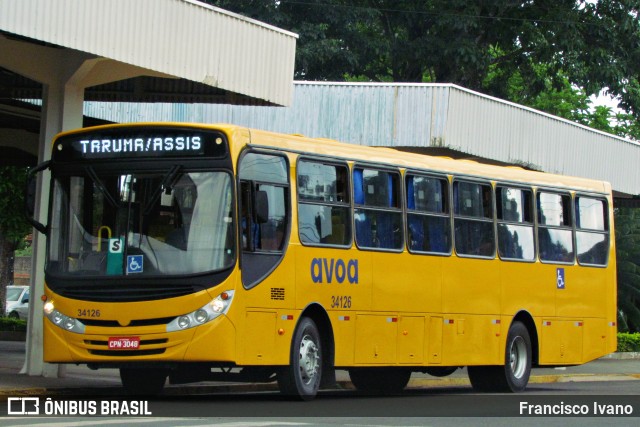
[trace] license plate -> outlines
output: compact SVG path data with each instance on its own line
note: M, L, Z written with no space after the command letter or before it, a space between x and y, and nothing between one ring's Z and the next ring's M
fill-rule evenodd
M111 350L135 350L139 349L140 345L140 337L109 337L108 342L108 348Z

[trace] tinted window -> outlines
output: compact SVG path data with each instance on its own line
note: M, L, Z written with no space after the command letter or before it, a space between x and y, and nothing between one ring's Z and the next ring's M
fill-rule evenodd
M239 172L239 176L244 180L249 180L275 183L285 185L288 183L287 178L287 165L284 157L254 153L248 153L243 159L240 165Z
M484 257L492 257L495 253L495 242L493 222L493 207L492 190L489 184L461 181L455 181L454 186L454 223L455 227L454 234L456 250L457 254Z
M445 179L432 177L407 175L407 203L408 209L417 211L435 213L448 213L448 184Z
M454 200L455 214L458 216L464 216L489 219L492 219L492 193L490 184L483 184L459 181L454 183Z
M583 229L606 231L606 203L602 200L586 197L577 197L576 200L577 222L577 227Z
M451 232L448 202L448 180L441 178L413 175L406 175L408 248L411 252L451 253Z
M537 194L538 220L538 231L539 253L540 259L544 261L562 263L572 263L574 259L573 239L571 213L571 196L562 194L543 192Z
M538 222L541 225L556 226L571 226L570 196L551 193L538 193Z
M402 213L400 207L399 184L399 173L371 169L355 168L353 173L354 201L356 205L354 216L356 231L356 242L359 247L401 250L403 245L403 232Z
M309 244L321 244L345 246L350 245L352 239L351 226L351 219L348 192L348 169L346 165L337 165L305 160L298 162L297 174L299 204L298 208L299 236L302 243Z
M534 230L532 219L532 191L527 189L522 189L499 186L495 189L498 201L497 205L498 231L498 251L499 255L502 259L533 261L535 257Z
M607 205L604 200L587 197L578 196L576 199L576 218L577 222L576 241L576 246L578 262L582 264L593 265L606 265L608 260L609 242L609 238L607 216Z

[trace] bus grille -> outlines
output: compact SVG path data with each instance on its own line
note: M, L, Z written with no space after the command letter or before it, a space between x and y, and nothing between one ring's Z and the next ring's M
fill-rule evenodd
M75 286L66 286L55 291L62 296L68 298L86 301L105 302L127 302L157 300L177 297L192 294L202 289L200 286L174 286L145 284L144 286L120 285L111 283L104 286L87 286L86 284Z
M285 289L283 288L271 288L271 299L274 300L285 300Z
M166 351L163 347L162 349L136 350L115 350L117 351L109 350L88 350L90 354L99 356L122 357L140 356L157 355L162 354Z
M176 316L171 316L173 317L169 317L146 319L134 319L125 327L153 326L158 325L165 325L171 322ZM118 321L114 320L83 319L85 318L79 320L86 326L109 327L121 327Z

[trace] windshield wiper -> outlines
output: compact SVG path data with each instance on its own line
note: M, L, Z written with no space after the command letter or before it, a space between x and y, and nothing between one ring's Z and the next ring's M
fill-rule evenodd
M149 215L153 210L155 203L165 189L170 187L174 181L181 168L181 165L174 165L164 176L162 181L148 200L143 213L145 215Z
M96 187L104 196L108 203L117 208L119 204L113 196L109 192L104 185L98 176L95 171L91 166L87 166L85 169L87 173L94 183Z

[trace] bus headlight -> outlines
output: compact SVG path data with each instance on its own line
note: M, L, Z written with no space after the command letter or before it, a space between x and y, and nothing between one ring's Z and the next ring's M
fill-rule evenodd
M178 325L180 329L185 329L189 328L191 323L190 319L188 315L183 315L178 318Z
M209 320L209 316L205 309L200 309L196 311L194 316L196 321L198 324L202 324L208 321Z
M223 314L226 314L231 304L234 292L235 291L225 291L204 306L190 313L179 316L172 320L166 327L167 332L183 330L202 325L211 321Z
M46 315L48 315L52 313L55 307L51 301L49 301L45 303L43 309Z
M55 325L67 331L75 333L84 333L85 329L85 325L79 320L65 315L56 309L52 301L48 301L43 308L45 316Z

